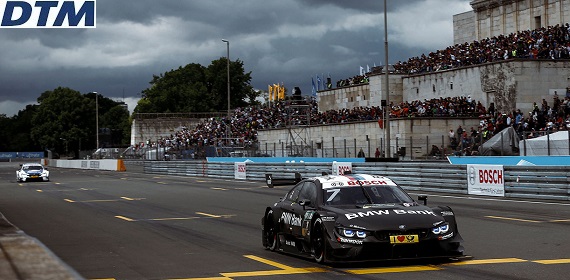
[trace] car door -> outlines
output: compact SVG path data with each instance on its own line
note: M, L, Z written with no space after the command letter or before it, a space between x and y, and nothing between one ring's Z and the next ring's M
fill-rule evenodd
M291 238L295 227L300 227L301 225L302 217L298 211L298 207L296 207L299 195L305 182L300 182L292 189L288 192L284 200L280 205L281 211L281 215L279 219L280 223L282 226L282 231L287 237Z
M316 204L317 190L316 184L310 181L306 181L303 185L298 197L297 201L292 206L294 213L302 218L302 223L298 226L294 226L291 233L295 238L302 239L306 235L308 228L308 224L314 212Z

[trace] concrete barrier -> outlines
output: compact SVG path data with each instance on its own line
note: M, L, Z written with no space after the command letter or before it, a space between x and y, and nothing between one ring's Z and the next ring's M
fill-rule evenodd
M57 279L66 280L85 279L60 259L37 239L27 235L12 224L0 213L0 279Z
M118 171L122 172L127 170L126 169L123 159L113 159L91 160L76 160L42 159L42 164L52 167L64 168L87 169L99 170Z

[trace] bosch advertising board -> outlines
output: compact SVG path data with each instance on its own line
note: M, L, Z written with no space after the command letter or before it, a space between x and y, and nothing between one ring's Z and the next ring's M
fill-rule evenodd
M22 1L14 1L0 0L0 18L1 16L0 28L96 28L96 0L91 0L45 1L32 1L28 0Z
M240 179L245 180L246 178L246 163L244 162L235 162L234 165L234 178L236 179Z
M505 197L504 178L504 169L502 165L467 165L468 194L492 196Z

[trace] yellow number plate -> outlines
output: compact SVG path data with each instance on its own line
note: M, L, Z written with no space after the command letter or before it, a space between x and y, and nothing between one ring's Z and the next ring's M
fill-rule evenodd
M397 235L395 236L390 236L390 243L393 244L416 243L420 242L419 241L419 239L418 235Z

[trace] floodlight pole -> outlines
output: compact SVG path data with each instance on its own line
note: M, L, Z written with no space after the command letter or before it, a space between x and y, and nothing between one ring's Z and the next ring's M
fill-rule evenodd
M228 123L226 126L226 137L229 138L231 137L231 131L229 128L231 124L230 100L230 66L229 45L229 40L223 39L221 40L226 43L227 47L227 119Z
M93 92L96 96L96 150L99 149L99 126L98 115L99 117L98 110L98 94L97 92Z
M389 57L388 52L388 39L387 16L387 0L384 0L384 15L385 49L385 67L384 65L385 73L385 85L384 92L386 103L386 119L385 117L386 123L385 127L386 139L386 155L389 159L393 156L391 154L390 139L390 118L391 108L390 104L389 81L389 71L388 67L389 65L388 61Z

